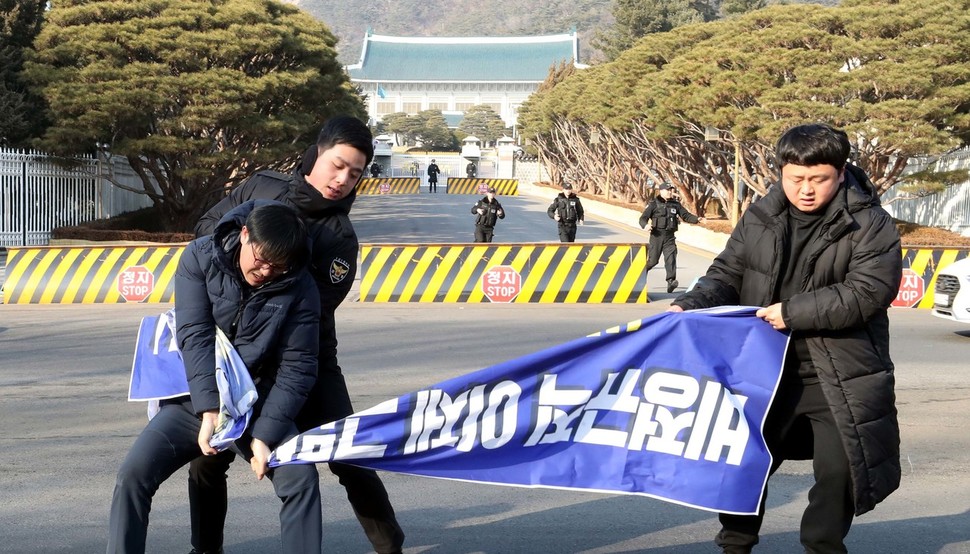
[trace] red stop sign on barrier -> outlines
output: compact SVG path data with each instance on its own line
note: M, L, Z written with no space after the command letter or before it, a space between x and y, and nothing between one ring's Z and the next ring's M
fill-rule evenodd
M917 305L924 296L925 286L922 276L918 274L910 268L905 268L902 272L902 277L899 290L896 299L892 302L892 306L897 307L913 307Z
M478 193L483 195L487 193L489 186L487 181L481 181L478 185Z
M521 292L521 276L515 269L510 266L494 266L488 270L482 275L481 282L481 288L485 296L493 303L510 303Z
M387 182L381 182L379 185L379 189L380 193L385 194L389 193L391 188L389 183Z
M154 291L154 275L150 270L143 266L132 266L124 269L117 277L116 287L121 296L128 302L142 302Z

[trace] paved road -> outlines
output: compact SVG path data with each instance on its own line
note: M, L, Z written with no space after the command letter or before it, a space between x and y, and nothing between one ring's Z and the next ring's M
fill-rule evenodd
M0 418L4 430L0 439L0 553L103 552L110 491L120 459L144 423L144 406L125 402L134 332L140 316L157 312L158 306L5 306L0 306ZM714 552L710 539L717 527L714 515L649 499L563 491L518 489L385 474L386 481L409 537L407 553L617 553L648 552L683 554ZM970 439L967 434L970 405L966 358L970 332L918 310L892 311L903 449L904 486L873 512L859 518L848 543L854 553L970 553ZM670 301L662 300L643 306L583 305L383 305L351 303L339 309L341 363L348 375L356 405L363 407L496 362L529 353L622 322L660 312ZM235 554L277 552L276 502L268 482L256 482L241 464L231 472L232 511L228 525L228 552ZM809 467L803 462L784 465L770 489L762 552L778 554L797 551L797 525L810 482ZM188 522L183 474L179 473L159 490L152 514L150 552L186 553ZM326 551L343 554L369 551L334 477L324 474Z
M474 219L470 212L479 196L470 195L423 194L418 196L362 196L356 200L352 214L352 219L361 241L365 243L463 243L473 241ZM547 216L545 211L554 195L550 192L547 199L528 196L498 197L508 215L497 223L493 243L543 242L559 243L556 223ZM636 221L616 222L588 212L585 225L578 228L577 243L646 243L648 234L636 226ZM678 276L681 286L678 290L682 292L696 276L703 274L712 259L709 253L680 244L678 260ZM648 274L648 289L650 300L673 297L667 293L662 260L660 265Z
M103 552L109 497L119 462L144 423L144 406L125 402L135 329L141 316L159 312L164 306L0 306L0 535L0 553ZM385 479L408 535L406 553L661 553L684 554L715 552L711 539L718 526L712 514L644 498L470 484L385 473ZM903 442L904 486L873 512L858 519L848 542L851 551L866 553L970 553L970 438L967 433L970 398L966 358L970 330L918 310L894 310L891 314ZM542 349L618 323L660 313L672 296L659 291L648 305L569 305L345 304L338 312L341 363L347 373L358 409L466 372ZM399 240L432 229L434 241L468 240L450 238L470 235L472 200L437 198L361 199L354 216L364 241ZM277 503L268 482L256 482L241 464L231 472L231 512L227 526L227 548L231 554L278 552ZM808 463L787 463L772 482L761 553L776 554L798 551L797 527L811 480ZM179 473L160 489L152 513L149 552L187 552L188 519L183 474ZM325 506L325 549L340 554L370 551L334 477L323 474ZM555 238L553 222L525 215L544 211L544 202L507 198L510 216L497 238L512 240L515 221ZM680 270L686 283L708 265L704 255L684 253ZM579 232L612 234L637 233L593 220ZM663 278L658 270L649 279L660 289ZM443 232L442 221L454 221L455 227ZM415 225L416 212L429 225Z

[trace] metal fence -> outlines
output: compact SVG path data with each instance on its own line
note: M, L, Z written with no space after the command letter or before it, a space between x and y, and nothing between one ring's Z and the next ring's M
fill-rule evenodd
M420 177L423 184L427 184L427 167L434 158L441 171L438 182L443 182L449 177L466 177L466 169L469 159L456 156L444 156L405 154L396 154L391 157L389 170L385 167L383 176L398 177ZM483 157L476 160L476 177L483 178L496 178L496 158Z
M125 158L116 156L108 160L85 157L66 160L35 151L0 149L0 246L39 246L49 244L51 231L56 227L74 225L87 221L105 218L152 205L150 199L145 195L118 188L99 176L111 172L115 180L133 188L141 188L141 181L131 169Z
M950 186L945 191L927 196L918 197L909 195L901 190L899 184L889 190L880 198L884 206L896 219L923 225L943 228L970 237L970 181L960 185ZM935 159L927 159L911 165L907 172L918 171L934 165L936 170L941 171L970 168L970 148L962 148Z

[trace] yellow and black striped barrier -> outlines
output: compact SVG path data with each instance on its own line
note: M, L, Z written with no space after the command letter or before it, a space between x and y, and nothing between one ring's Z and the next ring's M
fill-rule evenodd
M404 194L416 194L420 193L421 177L388 177L386 178L362 178L357 187L357 195Z
M151 246L11 247L8 251L4 289L4 302L8 304L79 304L141 302L148 303L166 303L174 300L173 278L184 245L153 245Z
M636 244L537 243L533 244L379 245L361 244L360 300L367 302L506 302L529 303L620 303L647 302L645 278L646 246ZM2 301L7 304L168 303L174 301L174 274L184 245L120 245L112 246L40 247L9 247ZM904 248L903 253L904 279L895 305L927 309L933 306L933 293L939 269L970 256L968 249Z
M455 178L449 177L446 181L446 192L449 194L464 194L485 195L489 187L495 187L497 195L512 196L518 196L518 179L512 179L467 178Z
M901 286L901 295L909 291L912 299L904 302L897 302L896 305L904 304L911 307L928 309L933 307L933 294L936 284L937 275L939 270L958 260L970 257L970 250L961 249L903 248L903 259L904 277ZM912 273L905 274L906 269L910 269Z
M361 269L360 302L437 302L594 303L647 303L645 271L646 246L638 244L585 244L538 243L534 244L470 245L387 245L361 244Z

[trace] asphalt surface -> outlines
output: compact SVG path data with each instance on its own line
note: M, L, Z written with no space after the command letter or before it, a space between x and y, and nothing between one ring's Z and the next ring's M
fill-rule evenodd
M135 331L141 317L167 309L160 305L56 306L0 306L0 553L104 552L108 509L116 468L145 422L144 405L125 402ZM405 553L694 553L717 552L711 540L718 527L714 514L641 497L482 485L387 473L383 477L408 537ZM873 511L857 519L846 543L852 553L970 553L970 390L966 358L970 329L932 317L927 310L892 309L892 353L897 366L897 396L902 436L903 482L901 488ZM672 296L665 293L660 267L649 276L652 303L644 305L547 305L371 304L347 302L337 311L340 358L357 409L431 384L666 309ZM473 198L383 197L359 200L354 219L363 242L412 242L431 226L432 242L464 242L471 235ZM230 509L225 550L232 554L279 552L277 505L270 483L256 481L244 463L230 470ZM760 554L798 553L798 525L812 479L810 462L786 463L771 482ZM189 551L189 526L184 474L179 471L154 497L148 552L181 553ZM371 551L335 478L321 467L325 551L342 554ZM511 216L501 223L495 240L518 240L513 222L544 236L532 240L555 241L555 225L544 216L545 200L502 198ZM579 241L596 236L641 237L636 231L590 217ZM681 248L680 281L689 282L706 268L710 257Z

